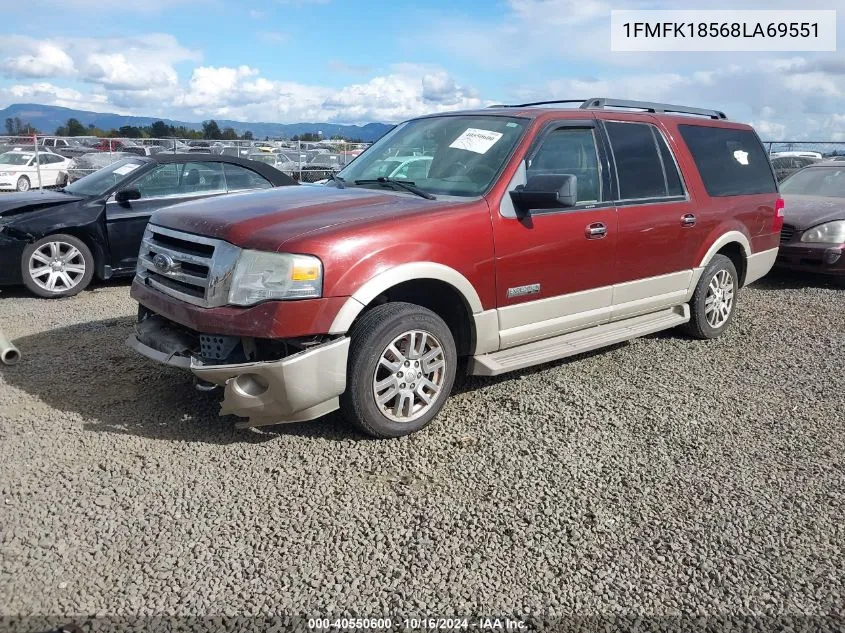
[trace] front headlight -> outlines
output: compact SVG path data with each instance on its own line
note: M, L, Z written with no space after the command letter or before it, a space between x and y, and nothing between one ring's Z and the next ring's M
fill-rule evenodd
M0 171L0 176L4 176L7 177L16 175L17 172L5 171Z
M241 305L251 305L267 300L317 298L321 296L322 288L322 264L318 258L306 255L282 254L251 250L243 250L240 254L235 268L230 287L228 300L230 304Z
M845 243L845 220L839 220L828 222L809 229L802 234L800 242L830 243L835 244Z

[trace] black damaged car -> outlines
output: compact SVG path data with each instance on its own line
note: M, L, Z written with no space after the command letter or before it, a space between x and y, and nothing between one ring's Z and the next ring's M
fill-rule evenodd
M88 286L94 275L101 279L134 274L141 240L150 215L161 208L186 201L238 192L298 184L291 177L266 164L225 155L163 154L147 157L135 157L122 159L55 191L15 193L0 196L0 285L23 284L36 295L49 298L73 296Z

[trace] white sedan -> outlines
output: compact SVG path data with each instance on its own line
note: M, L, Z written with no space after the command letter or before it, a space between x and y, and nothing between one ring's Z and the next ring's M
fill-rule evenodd
M27 191L33 188L55 186L66 182L67 176L67 171L70 159L51 152L38 152L38 165L36 165L36 155L34 151L24 151L15 149L0 155L0 190L8 190Z

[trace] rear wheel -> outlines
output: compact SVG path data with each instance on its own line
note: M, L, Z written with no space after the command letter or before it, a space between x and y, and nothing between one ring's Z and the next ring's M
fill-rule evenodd
M736 311L737 295L739 284L736 268L729 257L716 254L706 268L697 285L690 304L691 318L684 328L690 335L702 339L712 339L721 335L733 319Z
M30 190L31 184L29 178L25 176L22 176L18 179L16 187L17 191L21 192L25 192Z
M427 426L442 408L451 391L455 377L457 355L453 336L445 322L432 311L413 304L396 302L375 307L363 315L350 332L351 340L346 391L341 398L341 409L345 418L366 433L377 438L392 438L410 434Z
M76 237L64 234L56 234L43 237L25 248L22 257L21 266L23 281L27 288L37 295L46 298L55 298L71 296L79 293L89 285L94 273L94 260L90 250L84 242Z

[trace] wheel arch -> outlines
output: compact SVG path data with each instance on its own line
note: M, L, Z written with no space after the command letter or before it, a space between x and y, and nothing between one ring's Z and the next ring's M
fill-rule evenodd
M483 307L479 296L472 284L457 270L435 262L414 262L397 266L378 274L363 285L350 296L335 317L329 331L330 334L345 334L368 308L392 301L403 301L423 306L433 311L446 321L455 336L459 354L466 355L478 348L478 316L483 313Z
M752 253L750 242L747 236L742 232L736 230L732 230L724 233L714 240L700 261L698 267L702 269L708 265L715 255L722 254L730 258L733 262L737 270L739 277L740 285L744 285L745 274L748 258Z

